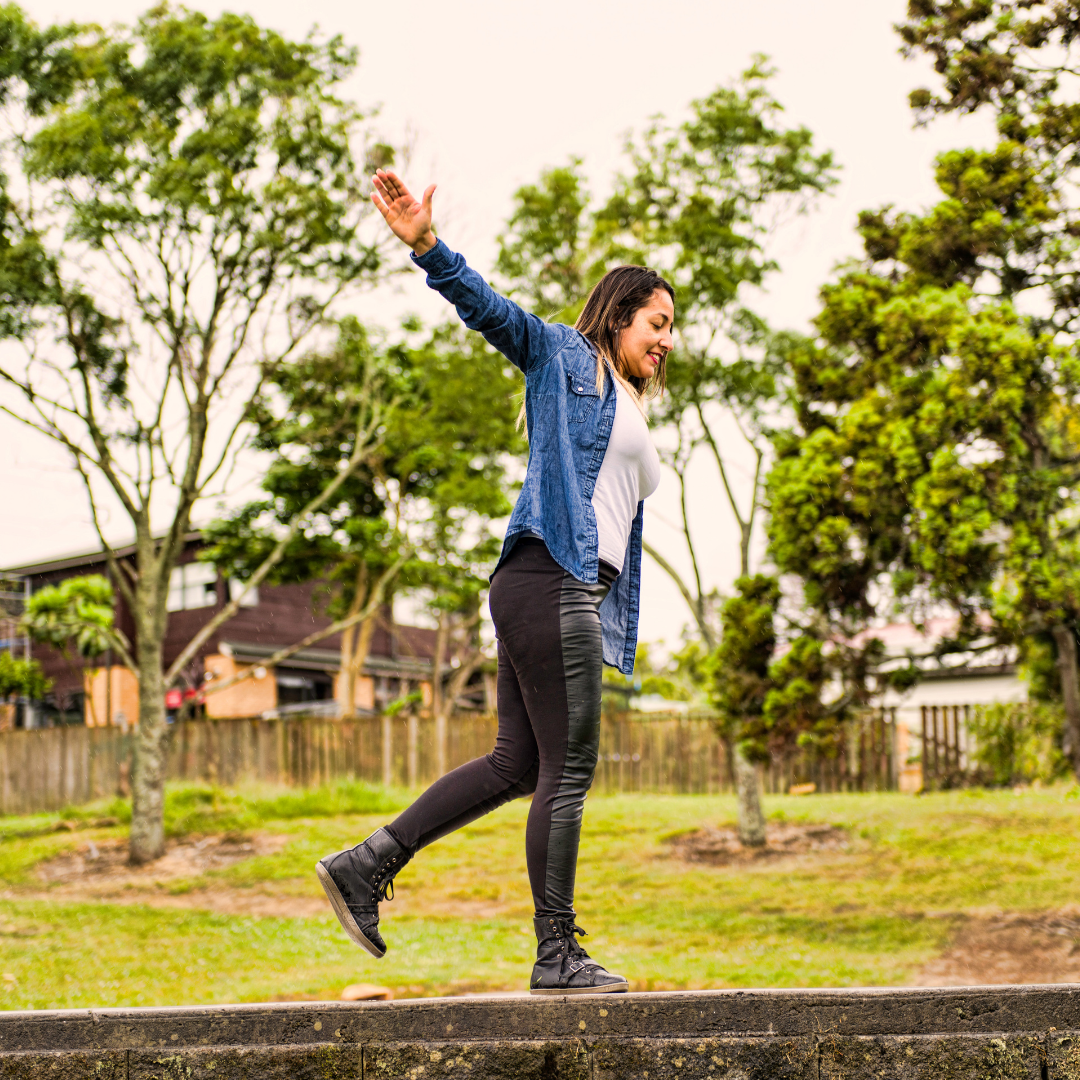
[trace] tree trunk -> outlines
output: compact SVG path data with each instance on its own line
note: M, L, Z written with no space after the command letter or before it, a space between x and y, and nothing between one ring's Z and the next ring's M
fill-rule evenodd
M450 638L451 622L451 616L448 612L440 611L438 618L433 660L431 688L432 701L431 703L432 715L437 719L447 713L444 703L443 675L445 668Z
M354 625L343 632L342 636L340 668L343 682L342 691L342 699L339 703L339 719L350 719L354 716L356 707L356 667L355 658L360 649L362 633L361 625ZM361 610L366 596L367 572L366 564L360 564L354 586L354 596L346 614L351 617Z
M1075 635L1072 627L1064 624L1058 624L1052 628L1052 634L1057 647L1065 720L1063 747L1066 754L1070 759L1076 776L1080 780L1080 676L1078 670L1077 649Z
M168 733L166 718L164 674L162 660L162 634L155 633L152 627L143 627L137 635L138 659L139 726L135 741L136 749L132 782L132 819L129 841L129 860L138 866L152 861L164 854L163 812Z
M449 643L451 615L447 612L441 611L438 618L436 639L433 660L431 690L431 709L435 724L436 760L436 771L440 777L448 771L448 709L443 686L443 678L444 664Z
M737 797L737 829L740 842L746 847L760 847L766 844L766 826L761 804L760 785L757 767L745 755L736 743L734 757Z
M342 710L343 716L350 719L355 713L356 705L356 688L369 654L378 615L373 614L359 623L345 674L345 693L349 711Z

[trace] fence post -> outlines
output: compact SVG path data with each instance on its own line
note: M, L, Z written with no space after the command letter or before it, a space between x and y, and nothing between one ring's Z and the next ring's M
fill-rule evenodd
M437 778L445 775L448 771L447 762L448 744L448 723L445 713L441 713L435 717L436 770Z
M382 781L385 787L392 786L393 780L392 718L386 715L382 715Z
M414 711L410 711L407 718L407 767L408 787L413 788L418 787L419 775L419 719Z

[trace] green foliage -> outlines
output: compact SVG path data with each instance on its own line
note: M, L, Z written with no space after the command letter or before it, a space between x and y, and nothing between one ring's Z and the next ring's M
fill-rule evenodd
M195 339L212 352L219 331L235 359L254 314L268 299L301 285L287 300L299 328L326 304L302 290L369 277L380 265L377 251L361 242L358 229L364 204L356 182L355 133L363 114L334 96L333 89L355 66L356 53L339 40L291 42L244 16L225 14L214 20L182 7L156 6L131 27L55 26L40 30L13 8L4 8L0 33L11 45L2 106L21 136L4 144L4 164L53 200L39 200L32 230L22 207L7 201L0 257L8 333L21 337L42 325L41 307L63 311L63 339L77 371L90 379L105 403L126 401L134 338L130 318L142 323L174 358L163 367L179 380L198 377L199 363L187 373L177 367L176 351ZM218 304L201 326L191 286L209 269L218 280ZM103 269L112 263L119 292L103 289ZM81 275L74 248L106 257L87 259ZM50 245L62 235L66 259ZM139 445L150 436L136 428L131 434ZM14 123L23 108L28 122Z
M1068 774L1068 763L1059 746L1064 717L1060 705L1035 702L1018 703L996 703L975 708L967 720L966 729L975 742L969 758L981 783L994 786L1009 786L1038 782L1049 783Z
M16 659L10 651L0 652L0 700L9 699L13 694L35 700L41 700L52 686L52 681L45 676L39 663L32 659Z
M402 373L354 317L342 320L334 349L313 351L290 363L273 367L265 387L249 406L248 416L254 428L253 446L271 456L261 483L269 498L256 500L211 523L204 531L207 542L199 557L218 565L232 578L246 581L274 548L280 531L340 472L355 450L360 418L368 406L371 387L378 385L381 397L396 401L405 391ZM333 502L306 519L268 578L272 582L304 581L323 575L339 558L343 548L357 546L368 552L369 564L381 553L380 569L393 561L394 551L374 478L370 462L347 477Z
M270 821L333 817L339 815L392 813L403 808L407 801L401 794L359 781L342 780L313 789L229 789L197 784L169 785L166 790L165 815L166 833L172 836L252 830ZM130 821L130 810L120 804L109 808L123 821Z
M1001 142L989 151L962 150L941 156L938 167L939 182L948 197L933 213L917 237L906 241L903 257L943 276L974 284L986 273L1007 297L1037 289L1043 296L1032 326L1072 332L1080 315L1077 251L1080 220L1073 196L1080 166L1080 114L1076 102L1076 13L1074 4L1033 5L1012 0L920 0L909 5L908 20L898 27L908 54L928 54L943 82L939 91L922 88L911 93L911 104L923 123L938 114L991 111Z
M780 617L782 594L777 577L760 574L737 579L734 593L721 607L722 642L704 664L710 677L709 696L719 715L718 728L723 738L737 742L750 760L765 761L797 746L814 746L821 755L834 756L843 742L846 722L873 705L878 694L889 685L907 690L916 674L908 664L886 668L884 650L876 638L854 643L828 639L821 620L811 617L801 623Z
M109 582L102 574L68 578L57 584L45 586L31 595L20 625L33 640L50 645L66 653L72 645L79 655L88 658L99 656L118 643L127 648L127 641L114 624L115 599Z
M762 435L771 422L784 368L766 323L748 307L747 289L761 285L777 266L766 246L771 231L785 214L801 213L836 182L836 169L830 153L816 153L809 130L782 124L782 108L767 87L773 72L760 55L738 82L690 103L690 119L678 125L658 116L640 136L627 141L627 167L615 177L614 192L605 204L592 210L578 160L542 173L539 183L519 189L497 265L515 295L539 313L572 322L591 287L610 267L627 262L647 265L663 273L676 287L676 348L667 367L667 394L650 405L653 424L667 427L675 437L660 442L661 458L674 470L680 486L684 536L693 574L685 578L647 542L646 550L676 582L689 607L705 653L717 645L719 595L703 590L698 554L689 525L687 479L690 463L700 448L713 457L739 530L743 573L749 574L751 542L761 495L762 464L768 447ZM749 498L740 500L737 483L729 475L724 412L733 413L758 463Z
M476 604L499 545L486 531L486 521L508 514L506 460L523 448L513 420L512 399L520 383L507 364L478 337L447 324L422 337L414 325L409 340L391 347L377 341L353 318L341 323L337 348L326 354L312 354L274 371L266 394L251 409L259 448L273 455L262 484L269 498L255 501L208 526L208 545L201 556L242 580L251 574L275 543L279 530L337 471L352 451L352 412L361 388L375 372L391 402L384 415L381 448L343 484L336 499L313 515L295 537L270 580L328 580L328 611L339 617L407 550L413 551L399 572L401 585L433 588L437 604L455 611Z
M873 618L901 615L918 623L947 609L959 616L956 631L937 647L938 654L1016 646L1037 698L1064 694L1078 683L1073 642L1080 619L1080 516L1080 368L1072 338L1080 306L1074 190L1080 137L1075 105L1066 103L1075 79L1068 53L1076 38L1071 4L1051 8L993 0L913 0L901 32L909 51L927 51L945 80L942 95L918 90L912 100L924 119L936 112L992 109L1002 140L990 150L957 149L938 156L935 173L942 199L922 214L883 208L859 216L866 256L824 289L814 340L790 339L785 348L797 426L777 439L778 459L769 480L771 550L780 569L803 577L808 602L823 615L835 638L848 641ZM1080 715L1071 715L1066 736L1080 768ZM1042 50L1037 63L1020 58Z
M694 360L703 358L717 333L733 329L747 314L737 305L744 284L759 285L776 266L764 245L775 214L786 206L800 210L837 182L831 153L815 154L811 133L804 127L785 128L779 123L782 107L769 91L767 82L775 73L759 55L736 86L719 88L691 104L691 118L678 127L658 118L639 139L628 144L633 171L618 178L614 195L597 216L595 230L606 261L645 263L669 275L677 290L677 322L704 335L706 349L694 353Z
M761 743L764 732L764 707L770 688L768 676L777 643L775 619L780 599L779 585L775 578L760 574L736 579L735 592L721 607L722 638L714 656L714 678L712 699L720 717L721 731L729 738L737 739L744 743L744 751L752 758L765 756L765 748Z
M589 254L583 223L590 199L580 170L581 159L573 158L567 166L543 170L538 184L522 186L515 194L515 208L500 239L496 270L512 284L510 294L533 311L546 317L561 317L559 321L573 322L579 313L588 289L594 282L595 269L588 266Z
M985 608L1025 625L1037 613L1046 623L1072 617L1076 549L1072 522L1079 478L1072 460L1079 370L1071 353L1044 334L1033 334L1009 305L977 301L963 284L945 290L909 279L898 281L856 269L823 291L825 306L817 321L825 343L792 353L801 436L784 444L770 482L772 547L779 565L808 579L811 602L834 615L865 619L873 610L872 586L887 572L898 598L922 594L948 601L969 618Z

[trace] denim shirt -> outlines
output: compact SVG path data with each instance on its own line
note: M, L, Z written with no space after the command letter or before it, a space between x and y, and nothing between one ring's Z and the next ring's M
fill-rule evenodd
M525 373L525 402L530 451L525 481L509 522L499 562L500 566L523 533L542 538L554 560L575 578L590 585L598 581L598 532L591 498L606 450L616 412L616 393L611 375L605 374L603 394L596 390L596 352L578 330L562 324L548 324L497 293L462 258L441 242L414 261L427 275L427 284L455 306L458 316ZM639 502L620 573L600 608L604 662L628 675L633 672L638 630L643 503Z

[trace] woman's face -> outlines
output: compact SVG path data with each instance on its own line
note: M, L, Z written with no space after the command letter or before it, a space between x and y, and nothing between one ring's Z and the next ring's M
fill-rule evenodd
M622 330L619 340L620 354L627 376L646 380L652 377L664 356L673 348L672 336L674 313L673 301L665 289L658 288L654 292L649 302L637 310L630 325Z

